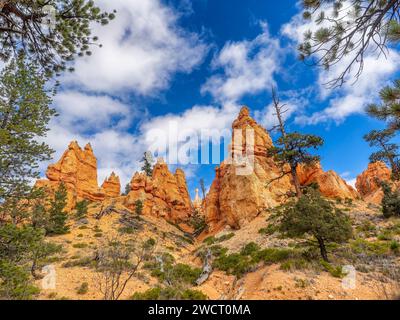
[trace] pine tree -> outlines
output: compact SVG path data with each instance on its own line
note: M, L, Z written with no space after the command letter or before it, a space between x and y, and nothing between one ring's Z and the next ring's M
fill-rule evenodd
M374 104L369 105L367 109L367 113L371 116L384 121L387 122L389 128L397 131L400 130L400 80L395 80L393 86L387 86L380 91L380 95L382 102L380 105Z
M20 200L30 201L29 199L41 197L39 190L33 190L30 185L31 181L37 178L39 173L38 166L41 161L49 160L53 151L44 143L39 141L47 135L49 121L56 111L49 107L53 91L46 89L47 78L35 63L26 62L23 55L19 55L17 59L13 60L1 71L0 78L0 203L2 203L2 215L12 219L16 223L21 218L28 207L26 202L22 204Z
M335 207L327 200L321 197L319 191L310 188L298 199L291 201L277 209L278 224L278 229L285 235L289 237L300 237L306 234L313 236L317 240L321 255L324 260L328 262L328 253L325 245L329 242L341 243L346 241L352 237L352 228L350 220L345 214Z
M91 35L91 23L106 24L115 17L115 11L112 13L102 12L92 0L60 0L38 1L6 1L0 1L0 59L7 61L19 50L23 50L29 59L38 63L49 73L60 72L66 68L66 62L73 60L75 56L91 55L90 46L96 43L97 37Z
M313 148L315 149L323 145L323 139L315 135L301 134L296 132L292 133L287 133L286 130L283 115L288 110L284 110L285 105L281 105L274 88L272 91L273 102L276 113L275 114L278 120L278 125L271 129L274 130L278 130L281 135L275 143L275 146L271 147L267 152L267 155L274 158L280 165L282 169L282 174L268 183L271 183L287 175L291 175L296 192L296 197L301 197L302 192L297 173L297 169L300 164L310 165L318 161L320 158L309 153L309 149ZM285 170L287 165L289 165L289 170Z
M67 226L68 214L64 210L66 206L67 202L67 191L65 186L62 182L59 187L56 191L54 195L54 199L50 203L49 216L49 220L46 229L48 235L58 235L65 234L69 232L69 227Z
M147 176L151 177L153 172L153 165L152 165L154 160L153 159L152 153L150 151L146 151L148 152L145 152L143 157L142 159L143 165L141 169L144 171Z
M136 215L141 215L143 211L143 201L139 199L135 201L135 211Z
M306 21L311 19L319 28L313 32L309 31L305 32L304 41L299 47L300 59L312 58L310 62L328 69L332 66L346 63L342 72L328 83L332 86L342 85L350 73L354 71L357 79L362 72L364 63L364 57L367 50L374 52L386 53L388 43L398 43L400 39L400 0L387 1L355 0L351 1L343 0L303 0L304 11L303 16Z
M382 161L386 163L391 167L392 171L392 178L396 180L400 178L400 172L398 156L398 145L389 142L395 137L395 131L391 129L386 129L381 131L373 130L368 134L364 136L365 141L367 141L371 147L375 147L379 148L379 151L373 153L370 157L370 162L375 162Z
M384 194L382 201L382 211L385 218L389 218L393 216L396 217L400 217L400 193L397 189L393 191L391 186L387 183L383 182L381 183Z
M127 183L125 186L125 190L124 195L128 195L131 190L130 183Z
M203 201L205 198L206 191L205 187L204 180L202 177L200 180L200 186L202 191Z
M87 217L89 201L85 200L84 200L77 202L75 208L76 211L75 218L77 220L85 219Z
M10 299L14 300L24 299L22 300L30 299L40 291L35 287L29 274L36 276L35 272L38 267L42 266L45 259L61 251L61 246L46 242L44 236L44 230L32 227L27 225L21 226L17 226L13 224L0 225L0 299Z

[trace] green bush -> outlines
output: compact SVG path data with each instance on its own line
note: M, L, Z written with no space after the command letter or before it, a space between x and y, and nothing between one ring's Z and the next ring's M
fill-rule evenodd
M82 295L86 294L88 292L89 288L89 286L87 282L83 282L77 290L77 294Z
M91 257L82 257L84 258L74 259L73 259L63 264L62 267L66 268L79 267L90 267L95 265L95 260Z
M293 251L288 249L282 249L268 248L257 252L254 254L253 259L257 262L262 261L267 264L279 263L280 262L287 260L291 257Z
M203 242L207 244L207 245L211 245L215 243L216 242L216 238L213 236L209 236L211 237L207 237L206 240L205 238Z
M271 235L273 234L277 231L277 227L275 225L271 224L269 225L265 228L261 228L258 232L260 234L267 235Z
M76 220L80 220L85 218L87 217L89 201L85 200L83 200L76 203L75 210L76 210L75 217Z
M367 241L363 239L357 239L350 242L350 247L353 252L357 254L361 254L371 256L385 256L389 254L390 254L390 245L388 242L384 241Z
M162 256L163 266L163 270L161 270L161 266L158 261L148 262L144 264L144 268L151 270L151 275L157 278L161 281L167 281L174 284L188 284L193 285L200 276L203 271L199 268L194 268L188 265L180 263L174 265L174 259L172 255L167 253Z
M135 204L135 211L136 215L141 215L143 211L143 201L141 200L136 200L134 206Z
M176 288L168 287L160 288L162 287L156 287L141 293L137 292L132 295L131 300L206 300L209 298L205 294L200 291L191 289L181 290Z
M384 194L384 196L382 200L382 210L384 217L388 218L394 216L400 216L400 193L398 190L392 191L392 190L390 185L386 183L382 183L382 187Z
M12 224L0 225L0 299L30 299L37 293L37 289L32 282L32 277L36 277L36 270L42 266L48 260L61 251L61 246L45 241L44 230L31 227L32 226L23 226L19 227Z
M293 250L288 249L268 248L261 250L259 245L253 242L251 242L244 246L239 253L227 254L227 249L219 246L211 247L213 255L216 257L213 263L214 268L221 270L233 275L239 276L239 277L248 272L256 265L261 262L268 264L279 263L289 259L294 255Z
M0 260L0 299L9 300L29 300L31 299L41 291L35 286L32 283L28 272L21 267L9 262L4 260Z
M80 249L87 248L88 246L88 244L84 243L76 243L75 245L74 243L72 247L75 248Z
M236 276L241 276L247 272L251 269L254 263L250 257L239 253L232 253L234 254L226 255L224 254L215 259L213 263L213 267L215 268Z
M213 236L208 237L202 241L208 245L211 245L225 241L226 241L232 238L236 234L232 233L228 233L230 234L221 235L223 236L217 238Z
M259 251L260 250L260 246L257 244L253 242L250 242L242 248L241 253L243 255L251 255Z
M342 267L340 266L333 266L329 263L323 260L319 261L326 271L330 273L333 277L340 278L344 277L345 275L342 271Z
M399 242L398 242L394 240L390 243L390 248L393 252L398 253L400 248L400 246Z

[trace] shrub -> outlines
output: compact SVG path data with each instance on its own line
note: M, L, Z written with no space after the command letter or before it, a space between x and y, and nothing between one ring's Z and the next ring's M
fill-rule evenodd
M84 243L76 243L75 245L74 243L72 247L75 248L81 249L83 248L87 248L88 246L88 244Z
M277 227L272 224L269 225L265 228L261 228L258 232L259 234L270 235L274 234L277 230Z
M349 198L346 198L345 200L345 204L348 206L352 206L353 202L353 199Z
M323 260L321 260L321 264L327 272L329 272L333 277L340 278L344 277L345 275L342 271L342 267L340 266L333 266L329 263Z
M32 299L35 295L39 293L39 289L31 283L30 277L28 272L21 267L15 264L8 262L4 260L0 260L0 298L7 300L28 300Z
M87 217L89 201L85 200L83 200L76 203L75 210L76 210L75 217L76 220L80 220L85 218Z
M36 270L47 260L61 251L61 246L51 243L45 241L44 234L44 230L34 228L30 226L23 226L19 227L12 224L0 225L0 299L30 299L37 293L37 289L32 283L31 275L36 278Z
M196 290L189 289L183 290L171 287L166 287L162 288L160 287L156 287L141 293L135 292L131 298L133 300L206 300L209 298L205 294L200 291Z
M292 250L284 249L280 249L268 248L266 249L265 249L255 253L254 257L255 261L262 261L267 264L279 263L280 262L287 260L291 257L292 253Z
M213 266L218 269L239 277L252 269L257 264L261 262L268 264L279 263L287 260L294 256L294 251L289 249L268 248L261 250L258 244L251 242L244 246L239 253L227 254L227 249L219 246L215 246L211 247L211 251L216 258L213 263Z
M82 295L86 294L88 292L89 288L89 286L87 282L83 282L77 290L77 294Z
M234 233L230 233L221 236L217 238L213 236L208 237L202 241L208 245L212 245L216 243L218 243L229 240L230 239L235 235Z
M363 239L357 239L350 242L350 247L353 252L357 254L361 254L369 256L385 256L389 254L390 250L388 242L378 241L367 241Z
M157 278L161 281L166 281L173 284L188 284L193 285L200 276L203 271L199 268L193 268L188 265L180 263L178 264L174 264L174 259L169 258L167 254L162 257L163 265L163 271L159 262L147 263L143 266L147 269L152 270L151 275Z
M94 266L96 262L95 261L92 257L82 257L84 258L73 259L63 264L62 267L66 268L79 267L89 267Z
M128 234L134 234L135 232L135 228L133 227L127 226L125 226L120 228L117 230L121 233Z
M390 232L386 231L378 235L377 239L383 241L388 241L392 240L392 236Z
M135 211L136 215L141 215L143 211L143 201L139 199L140 200L136 200L134 206L135 204Z
M213 267L226 272L233 275L237 276L241 276L250 270L253 264L250 257L236 253L232 253L234 254L226 255L224 254L214 260Z
M390 243L390 248L393 252L398 253L399 251L400 246L399 242L398 242L394 240Z
M260 246L257 244L253 242L250 242L242 248L241 253L243 255L251 255L260 250Z
M400 193L398 190L394 191L392 191L391 186L384 182L382 184L381 183L384 194L384 196L382 200L382 211L385 218L388 218L394 216L400 216Z
M207 245L211 245L215 243L216 242L216 238L213 236L209 236L211 237L207 237L206 240L205 238L203 242L207 244Z

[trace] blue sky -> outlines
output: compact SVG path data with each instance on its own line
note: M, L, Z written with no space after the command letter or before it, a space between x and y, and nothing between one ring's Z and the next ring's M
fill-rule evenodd
M254 117L267 128L272 125L270 88L274 85L278 88L281 98L290 108L290 115L287 120L290 130L297 130L322 136L326 142L319 152L325 170L334 170L350 182L366 168L371 150L361 137L368 131L383 127L381 123L364 115L363 111L367 103L376 101L379 89L395 78L400 67L400 59L393 49L387 59L368 54L363 76L353 85L349 82L339 89L329 90L323 85L341 66L327 73L298 61L296 48L304 31L314 27L301 20L300 6L291 0L271 1L249 0L118 0L114 1L98 0L97 4L106 9L117 9L117 19L105 27L94 26L94 33L100 37L104 48L93 50L93 56L75 61L76 72L63 76L61 91L53 102L60 116L52 122L47 141L56 151L57 159L71 139L83 144L91 142L99 162L99 183L114 170L126 184L137 168L143 152L149 148L149 135L153 128L164 130L172 120L179 124L179 131L192 130L196 133L203 128L223 130L229 128L241 105L248 105ZM214 177L214 165L185 165L191 194L197 186L199 178L203 177L209 187Z

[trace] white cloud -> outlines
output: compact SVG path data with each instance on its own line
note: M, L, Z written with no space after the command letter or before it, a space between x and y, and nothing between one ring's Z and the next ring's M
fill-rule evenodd
M95 3L108 11L117 9L117 18L105 26L93 25L93 34L99 36L103 48L94 48L92 56L76 60L76 71L63 79L74 86L78 85L90 90L109 92L118 92L129 91L144 95L152 94L167 87L176 72L190 72L201 63L209 47L202 42L198 34L186 32L178 26L179 13L161 3L161 0L116 0L112 1L100 0Z
M218 102L236 101L246 94L255 94L266 90L270 90L271 86L275 84L274 75L279 69L279 64L282 52L280 45L279 40L271 37L266 23L261 23L262 33L254 39L250 41L228 42L213 60L212 65L214 70L222 69L222 73L218 73L210 77L202 87L202 93L210 93Z
M355 179L346 180L346 183L351 186L355 189L356 189L356 182L357 178L353 178Z
M100 0L95 3L107 11L117 10L117 17L107 26L93 25L93 35L98 35L104 48L94 48L92 56L77 59L74 63L76 71L62 77L63 90L54 98L54 105L59 115L51 121L48 136L45 140L56 152L51 163L60 158L71 140L77 140L82 147L89 141L92 145L98 161L99 184L113 171L120 175L122 184L126 184L140 165L139 161L148 147L145 140L146 126L136 132L134 125L141 127L137 120L139 113L142 121L147 121L148 115L146 108L130 102L132 95L141 96L152 96L162 90L168 88L174 75L180 72L189 73L202 62L209 48L201 39L200 35L183 30L179 25L179 19L182 14L190 14L190 2L183 1L177 11L158 0L116 0L112 1ZM44 163L42 168L43 172L49 163ZM183 10L181 14L178 10Z
M56 95L53 103L62 117L62 122L60 125L70 128L75 127L79 127L84 130L88 131L109 126L122 129L128 127L132 119L136 116L138 111L134 108L125 104L119 100L106 95L90 95L75 91L63 91Z
M396 51L389 49L387 57L383 55L377 56L376 52L367 51L364 58L364 62L363 71L357 82L354 83L355 76L358 70L355 66L351 71L342 87L333 89L328 89L326 85L329 81L336 78L342 73L353 57L352 55L345 56L341 62L333 66L327 71L322 68L318 68L318 85L319 95L316 99L327 102L327 107L308 116L306 115L296 116L296 122L303 124L315 124L332 120L338 122L340 122L350 115L363 112L366 105L375 101L379 97L378 92L400 68L400 55ZM293 50L297 50L297 45L303 41L304 33L309 30L314 31L319 27L314 21L304 21L300 12L287 24L283 26L281 32L293 41Z
M178 153L178 159L176 159L174 150L182 151L184 146L195 152L199 147L203 146L211 140L215 142L215 145L219 147L221 137L230 140L231 134L231 125L240 110L240 105L228 103L221 107L209 106L195 106L179 114L169 114L151 119L143 123L140 129L142 138L145 143L153 152L157 151L160 156L166 157L169 163L174 164L177 162L183 164L186 160L193 164L193 158ZM205 141L201 140L202 135L209 140ZM197 154L191 155L197 159ZM219 157L218 162L222 160Z

